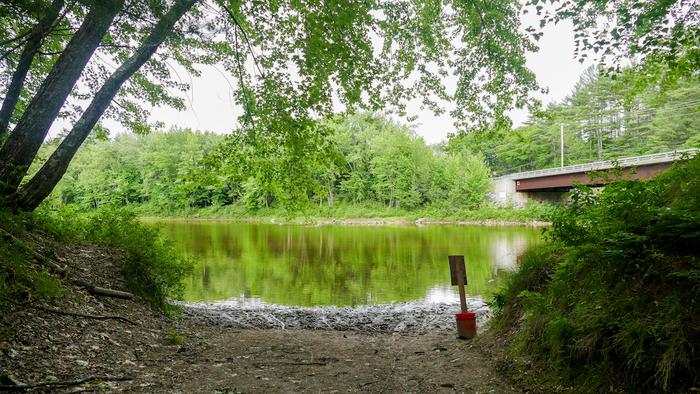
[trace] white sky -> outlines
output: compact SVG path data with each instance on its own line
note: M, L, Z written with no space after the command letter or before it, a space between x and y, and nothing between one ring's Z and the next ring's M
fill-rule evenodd
M569 20L555 25L549 25L543 30L544 34L537 43L540 48L538 52L526 54L526 64L535 74L540 85L548 89L548 94L538 96L545 106L550 103L560 101L570 94L579 78L590 64L590 60L581 64L573 57L574 49L574 38L573 25ZM419 117L415 122L417 131L430 145L446 139L447 134L455 131L452 118L448 114L438 117L434 116L431 111L420 111L417 105L409 106L409 115L415 115ZM529 118L528 110L514 110L509 113L515 126L519 126ZM532 23L525 19L524 23Z
M192 88L187 94L187 109L181 112L168 108L153 108L151 120L164 122L167 130L172 127L188 128L219 133L228 133L235 127L236 121L241 112L234 102L232 96L233 77L213 67L206 67L200 77L183 76ZM572 24L568 21L555 25L549 25L543 30L544 34L538 43L540 49L537 53L527 53L527 65L536 75L538 82L549 91L541 97L544 104L562 100L571 92L579 77L589 64L582 64L573 58L574 44ZM416 131L431 145L446 139L448 133L456 131L449 113L436 117L430 110L421 110L418 103L409 103L407 116L417 116L413 124ZM529 114L524 110L510 112L516 126L527 120ZM115 132L122 128L113 122L106 122L107 126ZM524 18L524 23L531 24L538 20L528 14L528 18Z

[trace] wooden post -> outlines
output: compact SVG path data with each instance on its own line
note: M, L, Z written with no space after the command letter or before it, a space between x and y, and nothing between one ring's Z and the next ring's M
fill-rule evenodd
M460 255L454 256L448 256L450 267L451 277L451 281L452 285L458 286L460 301L461 311L464 313L468 312L466 301L465 287L467 284L467 279L465 265L464 256Z

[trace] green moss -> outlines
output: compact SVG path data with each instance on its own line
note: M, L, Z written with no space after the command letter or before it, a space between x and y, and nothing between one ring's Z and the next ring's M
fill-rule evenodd
M173 328L169 328L166 333L167 335L168 341L174 345L180 346L184 344L186 341L186 336L177 332L177 330Z

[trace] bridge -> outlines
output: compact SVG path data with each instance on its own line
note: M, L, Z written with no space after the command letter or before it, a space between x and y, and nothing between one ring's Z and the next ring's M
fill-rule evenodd
M560 201L564 193L568 191L576 184L580 184L592 186L602 186L608 182L608 178L622 179L649 179L671 167L673 162L696 155L700 149L693 148L606 161L602 161L538 170L510 174L498 177L493 179L493 194L492 198L496 205L506 205L521 206L530 200L541 201ZM612 168L619 168L622 172L609 177L599 175L610 174Z

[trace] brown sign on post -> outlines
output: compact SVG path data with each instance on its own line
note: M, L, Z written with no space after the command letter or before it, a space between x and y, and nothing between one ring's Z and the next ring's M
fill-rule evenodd
M467 307L465 290L464 286L467 284L467 280L464 256L462 255L457 255L453 256L448 256L450 267L451 277L451 281L452 285L458 286L459 293L460 297L460 303L461 311L464 313L468 312Z
M451 280L451 284L454 286L463 285L467 285L467 279L465 265L464 256L457 255L455 256L448 256L450 266ZM462 276L462 283L459 283L458 277Z

